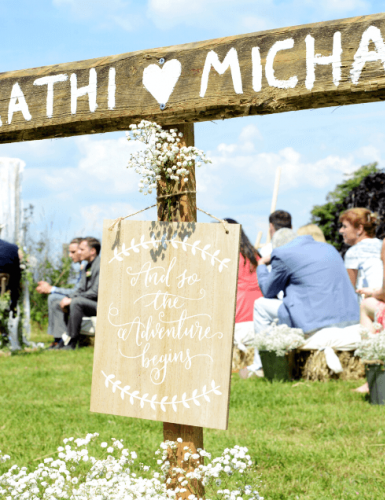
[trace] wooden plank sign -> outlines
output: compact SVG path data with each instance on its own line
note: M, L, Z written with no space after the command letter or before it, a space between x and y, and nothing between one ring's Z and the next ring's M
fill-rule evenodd
M314 108L385 100L385 14L376 14L348 19L290 27L187 44L135 52L83 61L0 73L0 143L124 130L131 124L146 119L165 125L275 113Z
M240 238L240 225L228 225L228 234L222 224L149 222L123 221L112 232L108 229L113 221L104 221L101 269L91 401L91 411L227 430L231 366Z

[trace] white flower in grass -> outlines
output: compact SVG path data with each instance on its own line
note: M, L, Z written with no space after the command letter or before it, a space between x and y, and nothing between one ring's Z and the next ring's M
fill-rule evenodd
M102 442L100 446L103 448L107 448L108 444L106 442Z

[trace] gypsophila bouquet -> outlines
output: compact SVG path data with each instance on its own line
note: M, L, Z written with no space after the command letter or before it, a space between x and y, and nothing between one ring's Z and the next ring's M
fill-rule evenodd
M373 334L361 335L364 337L361 342L359 346L355 352L355 356L358 356L365 360L372 361L380 361L385 362L385 330L383 330L377 334Z
M284 356L289 351L297 348L304 344L304 334L302 330L297 328L291 328L284 324L279 326L276 320L266 329L255 336L252 346L257 348L260 351L266 351L275 352L277 356Z
M189 500L198 500L199 481L205 488L205 498L232 500L248 499L263 500L256 489L255 483L260 481L247 449L239 446L225 450L221 456L212 460L210 454L200 449L195 454L185 446L182 465L177 463L177 443L169 441L162 443L157 451L154 466L145 465L139 461L136 452L128 450L123 444L123 440L111 439L111 443L102 442L99 448L101 457L96 458L90 454L89 445L99 437L95 434L88 434L84 439L64 438L64 446L59 447L57 458L46 458L33 470L29 472L27 468L14 465L0 477L0 498L12 500L56 500L60 498L74 500L128 500L139 499L154 500L179 499L182 492L193 492L188 496ZM11 458L0 453L0 464ZM205 465L201 464L202 457L207 461Z
M204 152L192 146L188 147L181 145L181 139L184 135L176 129L163 130L161 126L153 122L143 120L137 125L130 125L130 131L126 132L127 140L137 140L145 144L147 148L131 155L128 164L128 168L134 168L136 173L140 174L142 178L139 183L139 191L145 195L150 194L157 187L157 182L163 180L167 186L176 183L182 187L185 182L187 184L190 171L194 164L198 167L203 163L212 163L205 155Z

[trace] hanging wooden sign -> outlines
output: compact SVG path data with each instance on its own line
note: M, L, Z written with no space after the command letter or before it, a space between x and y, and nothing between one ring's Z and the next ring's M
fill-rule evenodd
M79 135L127 129L129 125L147 119L163 125L275 113L321 107L385 100L385 14L376 14L348 19L290 27L187 44L135 52L83 61L2 73L0 77L0 143Z
M112 231L107 230L113 221L104 221L101 268L91 401L91 411L227 430L233 337L236 297L240 235L240 225L228 225L228 234L222 224L146 222L123 221Z

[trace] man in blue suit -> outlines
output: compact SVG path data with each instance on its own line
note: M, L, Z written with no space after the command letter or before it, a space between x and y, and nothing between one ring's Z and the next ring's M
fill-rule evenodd
M340 255L334 247L326 243L316 242L310 234L296 237L282 246L273 250L272 254L261 259L257 268L258 282L264 297L255 301L254 310L254 326L257 334L278 317L280 324L286 324L291 327L301 328L306 335L322 328L333 326L343 327L359 323L359 309L355 292L352 286ZM275 298L282 289L284 292L283 302ZM271 271L269 274L266 265L271 264Z
M0 239L0 273L4 273L9 274L10 278L7 286L7 290L10 290L11 298L11 310L16 311L17 303L20 293L20 283L21 277L20 264L17 246Z

